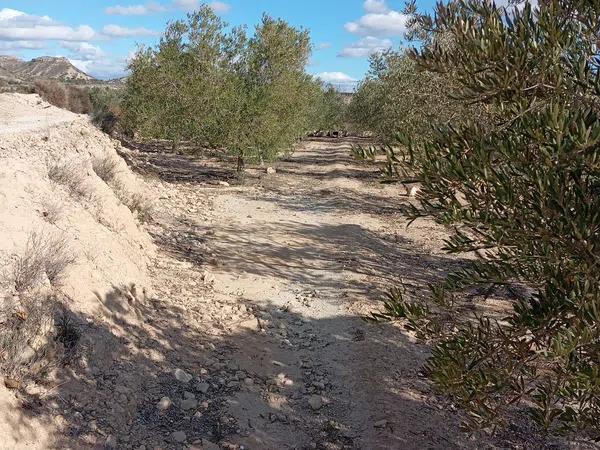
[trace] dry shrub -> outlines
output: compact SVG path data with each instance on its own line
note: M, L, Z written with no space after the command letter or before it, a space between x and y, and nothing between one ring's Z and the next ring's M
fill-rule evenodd
M55 161L48 163L48 175L51 181L66 187L71 195L78 199L84 199L91 200L93 196L92 192L86 183L83 166L73 161Z
M43 219L49 223L54 225L59 222L64 215L65 214L66 206L61 200L57 199L51 199L44 203L42 214Z
M0 300L0 370L5 377L19 380L26 375L40 375L50 367L55 358L51 356L55 350L55 345L50 336L53 330L53 310L54 298L50 295L37 292L27 295L21 295L16 301Z
M56 341L61 343L67 352L71 352L75 347L81 336L81 331L71 316L64 310L55 322L56 331L56 335L55 337Z
M68 103L67 100L67 92L64 85L54 80L37 80L34 85L34 91L47 102L59 108L67 108Z
M85 89L73 86L67 86L55 80L37 80L34 85L34 91L42 97L47 102L59 108L66 109L78 114L89 114L92 109L92 104L89 91Z
M66 269L75 262L75 258L70 250L65 236L45 236L36 232L32 232L29 236L24 252L18 256L13 267L13 280L17 292L23 292L31 290L37 287L45 275L52 285L56 286L61 284Z
M41 381L48 378L54 368L75 356L81 334L80 329L66 311L60 307L60 303L56 293L51 291L44 293L37 291L14 298L0 298L0 372L6 381L11 380L16 389L20 386L23 379L32 378Z
M108 184L112 182L115 178L118 172L118 162L114 158L107 154L101 156L97 156L92 159L92 167L94 171L104 182Z
M150 199L146 196L142 194L138 193L133 193L129 198L129 202L126 204L131 211L135 214L142 223L148 222L152 220L153 205Z
M80 88L72 86L67 86L67 109L77 114L89 114L92 110L92 105L89 93L87 90Z
M132 193L126 188L122 182L115 182L113 185L113 190L118 199L131 210L130 211L143 223L148 222L152 219L153 205L151 200L146 196L140 193Z

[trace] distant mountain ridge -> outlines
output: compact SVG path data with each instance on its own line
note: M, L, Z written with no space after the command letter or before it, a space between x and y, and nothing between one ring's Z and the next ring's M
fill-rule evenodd
M67 58L61 57L42 56L28 61L24 61L18 58L11 56L0 56L0 79L22 81L26 81L38 79L52 79L64 81L95 81L95 78L76 68Z

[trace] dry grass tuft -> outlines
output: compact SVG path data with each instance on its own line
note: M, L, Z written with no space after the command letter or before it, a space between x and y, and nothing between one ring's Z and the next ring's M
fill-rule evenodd
M60 302L55 292L44 292L37 291L27 294L21 294L15 299L0 299L0 359L0 372L4 377L5 383L9 382L14 389L20 388L22 379L32 378L38 381L46 379L59 364L66 362L76 355L77 345L81 336L80 329L66 311L60 312Z
M62 219L65 214L66 209L66 205L61 200L57 199L51 199L45 203L42 211L42 215L45 221L49 223L54 225Z
M150 199L142 194L138 193L130 195L128 203L126 205L138 218L143 224L152 220L153 209L153 205Z
M153 206L151 199L140 193L133 193L127 190L123 183L115 182L113 185L113 190L118 199L131 210L131 211L143 224L152 220Z
M18 302L0 301L0 324L0 370L6 379L19 380L26 375L43 376L57 360L53 355L56 351L54 342L51 336L54 324L53 317L54 298L50 295L45 295L38 293L34 293L27 295L20 295Z
M74 197L81 200L82 199L93 200L93 194L86 182L83 166L72 161L54 161L48 163L48 177L54 182L67 188L70 194Z
M45 236L33 231L29 236L24 252L18 256L13 267L13 281L17 292L23 292L31 290L39 286L45 275L52 286L59 286L63 280L64 274L67 268L75 262L75 258L69 248L65 236Z
M118 162L114 158L109 155L104 155L102 156L97 156L92 159L92 167L97 176L102 179L105 183L109 184L114 181L118 172Z

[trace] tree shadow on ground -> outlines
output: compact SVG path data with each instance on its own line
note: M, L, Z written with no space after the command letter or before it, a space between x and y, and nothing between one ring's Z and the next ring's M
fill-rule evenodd
M129 140L121 140L121 144L129 151L119 153L135 171L146 176L155 176L164 181L176 183L214 183L218 181L239 182L239 177L235 170L235 161L228 155L222 151L199 150L195 147L185 146L179 151L173 151L167 141L138 142ZM308 138L302 142L326 142L330 145L321 151L304 152L294 152L289 156L284 157L277 163L278 173L321 180L344 178L363 180L377 179L379 168L368 164L359 164L351 157L347 139L340 141L330 139ZM261 166L248 164L247 178L251 180L261 179L253 171L265 169ZM366 144L368 141L356 138L353 142ZM308 166L316 167L316 170L306 170Z
M276 198L269 198L273 202L292 211L313 211L322 213L340 211L349 213L378 215L382 216L399 215L406 209L407 203L405 198L392 198L388 196L375 194L367 190L361 191L349 188L331 187L325 187L305 193L301 190L296 191L294 195L290 195L289 190L279 187L274 183L264 186L265 190L276 195Z
M358 224L309 224L296 221L291 218L284 222L264 223L257 225L224 224L214 231L216 236L213 248L224 271L274 277L311 289L338 293L342 284L343 289L357 295L366 295L371 298L378 293L372 288L375 280L393 286L402 280L405 285L421 289L429 284L441 281L448 273L463 267L468 261L444 256L418 253L413 242L401 236L381 235ZM344 273L358 275L362 280L343 277ZM340 277L331 277L332 272Z
M380 173L379 168L371 164L361 163L353 158L350 152L350 147L347 140L332 143L330 141L328 147L315 149L305 149L299 152L294 152L288 157L281 159L277 165L278 173L288 175L322 181L327 180L342 178L361 180L367 180L376 179ZM304 142L308 143L315 142L315 139L306 139Z
M421 443L451 449L462 439L443 412L423 400L411 399L394 388L410 372L411 383L419 384L417 371L425 353L388 325L375 329L358 318L313 320L269 306L256 311L256 315L271 324L260 330L231 329L226 337L209 336L190 323L189 311L173 308L154 298L129 300L131 288L120 287L98 297L104 317L95 319L70 311L70 315L81 336L74 355L59 372L58 378L42 393L18 392L20 410L12 414L12 439L23 441L36 436L36 428L31 427L32 419L42 426L61 424L65 432L52 437L52 448L139 448L142 444L148 448L182 449L203 438L214 442L238 444L260 449L305 448L312 442L318 442L320 449L333 442L340 448L356 448L354 443L361 442L361 431L347 426L358 422L351 409L363 398L381 401L383 406L393 404L405 415L392 418L386 429L375 429L373 433L396 434L398 445L407 444L406 448L422 448ZM343 389L318 391L331 402L317 413L306 404L306 395L314 391L312 378L297 371L301 360L309 360L314 351L305 342L313 346L329 346L344 359L350 351L361 367L332 369L338 361L315 361L320 367L319 372L343 377ZM338 331L325 341L319 339L307 341L304 336L314 333L316 329ZM178 382L173 375L176 368L181 368L195 377L188 383ZM390 366L388 371L380 371L372 364L383 365L403 360L402 376ZM275 323L284 316L286 323L294 324L283 337ZM283 372L295 381L293 386L277 385L278 375ZM181 402L192 392L198 402L189 409L183 409ZM163 412L156 407L166 395L174 404ZM186 443L173 442L172 432L185 431ZM357 330L362 330L362 340L353 342L352 337ZM332 424L328 419L334 414L345 419ZM397 427L403 430L410 423L409 434L397 433ZM388 354L386 360L374 361L374 356ZM444 430L441 434L436 423L444 420ZM386 374L380 379L373 379L375 373ZM246 377L254 381L252 385L244 384ZM288 344L282 350L281 343L284 338Z
M478 448L480 442L471 441L460 430L461 414L448 410L448 404L432 396L430 384L420 375L420 368L430 353L425 346L417 344L396 326L389 324L369 324L357 316L316 319L270 305L255 307L254 314L263 324L255 329L245 329L235 324L218 336L204 333L190 318L190 311L176 308L156 298L129 300L132 287L120 287L98 297L104 317L69 312L81 336L72 357L65 361L56 379L42 392L21 391L16 394L20 408L10 413L12 433L4 439L25 442L35 439L40 427L59 427L63 430L51 437L49 448L185 449L204 438L225 448L267 449L298 448L338 449L431 448ZM531 436L515 425L497 444L505 448L519 447L524 441L536 448L544 448L544 441L532 441ZM175 368L181 368L194 377L187 384L174 378ZM315 411L306 400L316 395L322 399L324 405ZM167 410L160 410L157 406L165 396L174 402ZM196 397L189 410L182 402L190 393ZM185 442L174 442L173 432L185 432ZM364 404L378 405L366 412Z
M234 181L238 179L232 164L228 167L212 154L205 157L201 157L182 152L174 152L168 149L165 142L142 143L129 141L122 141L123 146L128 149L128 152L119 152L133 170L145 176L154 176L166 182L175 183L215 183L219 181Z
M193 326L191 312L156 298L134 296L132 286L114 288L106 294L95 293L99 306L94 315L88 316L71 310L67 312L80 337L72 357L64 361L55 379L43 392L29 393L25 390L16 394L22 406L18 414L11 414L14 440L22 441L35 436L37 430L30 425L32 418L43 425L56 426L58 415L65 432L53 437L52 448L101 448L105 446L119 448L135 448L145 444L149 448L184 448L173 442L170 435L175 431L186 431L189 442L204 437L214 441L221 439L234 429L233 423L228 423L222 415L223 403L233 388L216 384L206 396L197 389L204 376L201 369L210 361L222 359L231 349L228 344L213 336L209 336L199 327ZM207 400L206 406L196 406L202 414L195 415L180 408L178 403L185 397L187 390L195 394L199 404ZM198 377L189 383L179 383L174 376L175 368L181 368ZM157 409L157 404L164 395L170 397L175 405L164 412ZM219 346L217 352L209 349L213 347Z

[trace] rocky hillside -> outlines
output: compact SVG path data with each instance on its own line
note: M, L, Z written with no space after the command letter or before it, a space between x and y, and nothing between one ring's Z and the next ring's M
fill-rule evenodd
M94 78L73 66L67 58L45 56L36 58L29 61L24 61L12 56L0 56L0 79L29 81L35 79L55 79L63 81L93 81Z

